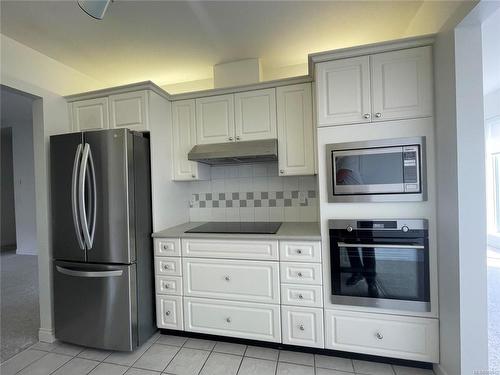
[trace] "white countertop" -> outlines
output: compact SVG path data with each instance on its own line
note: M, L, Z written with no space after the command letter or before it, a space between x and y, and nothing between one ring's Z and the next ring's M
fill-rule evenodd
M321 239L320 227L318 222L283 222L276 234L241 234L237 233L233 234L223 233L185 233L186 231L206 223L207 222L189 222L180 225L155 232L151 235L155 238L207 238L230 239L264 239L287 240L297 240L320 241Z

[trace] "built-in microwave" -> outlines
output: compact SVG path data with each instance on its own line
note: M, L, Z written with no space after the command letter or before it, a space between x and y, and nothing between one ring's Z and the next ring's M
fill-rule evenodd
M410 138L402 138L331 144L326 145L328 196L328 202L373 202L396 201L423 201L427 199L426 184L425 137L414 137Z

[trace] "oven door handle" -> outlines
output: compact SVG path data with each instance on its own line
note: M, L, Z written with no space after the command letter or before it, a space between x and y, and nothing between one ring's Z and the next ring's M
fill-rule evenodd
M422 245L407 245L385 244L367 244L359 243L353 244L341 242L336 243L339 247L354 248L358 248L362 247L367 248L379 248L400 249L423 249L426 247Z

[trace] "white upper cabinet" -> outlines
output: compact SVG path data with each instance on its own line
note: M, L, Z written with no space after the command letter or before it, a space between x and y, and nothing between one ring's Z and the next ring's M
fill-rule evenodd
M128 128L132 130L140 131L149 130L148 115L148 91L138 91L127 93L112 95L109 96L110 117L110 128Z
M184 100L172 102L173 152L173 180L193 180L205 177L201 170L209 167L200 165L196 162L189 161L187 157L188 153L196 143L195 100Z
M221 143L233 141L235 137L234 120L234 94L228 94L196 99L196 125L197 143L202 144Z
M265 139L277 138L276 119L276 101L275 88L259 90L238 93L234 95L235 105L235 127L236 141L245 141Z
M313 120L311 83L300 84L280 87L276 88L277 108L278 146L279 170L279 174L283 176L288 175L311 175L315 173L314 168Z
M432 64L431 47L421 47L412 49L382 53L371 56L372 82L372 102L374 121L380 121L409 118L427 117L432 115L432 104L433 100L432 89Z
M74 102L71 105L73 129L75 131L100 130L108 128L108 98L97 98L95 99L91 99Z
M432 116L433 90L431 46L425 46L365 56L323 62L316 64L317 104L318 102L317 117L318 126L326 126L385 121L424 117Z
M317 117L319 125L335 125L367 122L371 122L370 83L370 61L368 56L337 60L321 63L316 66L318 98L318 113Z

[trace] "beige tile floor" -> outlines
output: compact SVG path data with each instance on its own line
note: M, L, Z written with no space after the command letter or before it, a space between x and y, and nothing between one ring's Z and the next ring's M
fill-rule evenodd
M5 375L19 374L28 375L80 375L84 374L99 375L158 375L162 374L183 375L333 375L433 375L432 371L336 357L249 346L231 343L156 334L146 343L135 351L128 353L97 350L58 342L51 344L39 342L0 365L0 374Z

